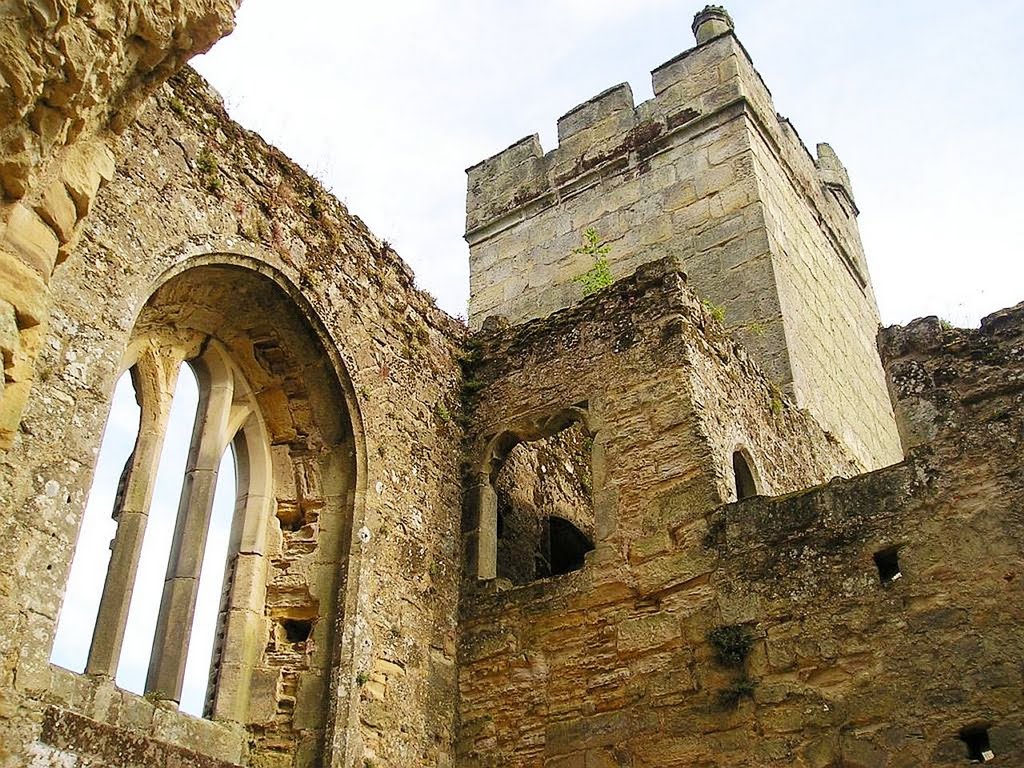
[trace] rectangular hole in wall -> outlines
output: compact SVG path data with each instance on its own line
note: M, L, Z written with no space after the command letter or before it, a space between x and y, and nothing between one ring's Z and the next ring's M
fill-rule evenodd
M880 581L883 585L888 585L897 581L903 576L900 567L897 547L891 547L875 553L873 557L877 568Z
M290 619L284 619L281 623L287 641L292 644L305 643L310 637L312 630L312 621L308 620Z
M979 726L962 729L958 737L964 742L967 749L968 757L972 762L988 762L994 759L994 753L992 749L987 728Z

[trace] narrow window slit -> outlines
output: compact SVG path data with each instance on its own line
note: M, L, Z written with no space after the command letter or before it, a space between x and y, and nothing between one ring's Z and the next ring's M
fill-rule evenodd
M752 472L746 459L740 451L733 452L732 462L734 473L736 497L737 501L747 499L758 495L755 481Z
M880 581L882 585L888 585L897 581L902 578L902 573L900 568L897 547L891 547L875 553L873 557L878 571Z
M969 759L973 762L990 762L995 756L991 746L988 729L982 726L976 726L961 730L959 737L964 743L967 749Z

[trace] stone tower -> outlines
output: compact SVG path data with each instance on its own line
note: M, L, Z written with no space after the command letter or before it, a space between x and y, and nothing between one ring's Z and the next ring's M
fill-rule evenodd
M671 255L682 261L692 287L712 305L773 380L846 444L865 468L881 467L901 459L900 444L875 343L879 317L857 226L857 210L847 172L830 145L820 143L812 156L789 121L777 115L770 94L722 8L709 6L693 19L697 45L652 71L654 98L636 106L628 83L615 86L563 115L558 122L558 147L544 154L536 134L468 169L467 225L471 272L470 324L477 329L488 316L500 315L514 324L549 315L578 301L583 291L577 278L592 266L592 256L576 251L589 227L610 247L608 259L614 279L631 274L639 265Z

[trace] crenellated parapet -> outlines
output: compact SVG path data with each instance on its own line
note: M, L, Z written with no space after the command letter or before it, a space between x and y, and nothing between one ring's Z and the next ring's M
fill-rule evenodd
M721 7L709 6L695 16L692 29L697 44L651 71L653 97L637 105L629 84L620 84L573 108L557 120L557 146L545 152L535 134L468 169L466 238L470 246L470 325L477 328L491 315L515 324L542 317L576 303L584 296L580 277L594 266L592 257L579 248L586 230L593 229L608 250L607 263L613 280L632 273L642 264L670 256L680 258L696 291L724 312L727 325L738 334L764 369L850 446L867 467L890 462L899 458L899 445L874 340L878 315L857 226L857 210L848 173L832 147L821 143L813 155L788 119L779 115L769 91L735 32L730 15Z
M842 236L848 234L845 217L857 213L848 174L829 144L818 144L818 158L812 156L787 119L777 115L770 92L755 69L749 54L735 35L730 17L722 8L710 6L696 16L693 29L699 44L651 71L654 98L637 105L628 82L616 85L575 107L557 120L558 146L545 153L537 134L524 138L495 155L467 169L468 179L466 233L471 246L493 228L501 228L506 217L515 220L552 204L601 177L630 169L642 171L644 160L708 129L742 109L752 118L780 154L787 154L794 180L812 197ZM843 194L841 202L827 194L829 190ZM851 254L851 264L863 261Z
M573 186L642 160L668 146L681 130L739 101L757 98L765 105L771 101L738 40L729 32L674 58L652 72L655 97L636 106L630 86L623 82L578 105L557 120L558 146L545 154L536 135L525 138L468 170L467 236L472 242L478 230L524 208L557 203L558 197L545 198L552 193L571 193ZM758 84L747 83L742 75L752 77ZM750 92L758 87L764 91L763 95Z

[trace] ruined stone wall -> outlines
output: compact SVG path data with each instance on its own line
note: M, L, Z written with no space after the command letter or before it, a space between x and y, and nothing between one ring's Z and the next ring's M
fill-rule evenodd
M497 496L498 532L497 577L507 579L516 584L523 584L550 574L552 545L549 518L555 516L569 522L592 542L594 535L593 491L590 462L593 441L580 425L576 424L552 436L529 443L520 443L509 454L493 482Z
M460 761L473 766L713 766L957 766L982 761L979 743L993 754L983 758L994 765L1018 765L1024 758L1021 655L1024 542L1020 441L1024 436L1024 306L988 317L980 331L944 330L934 318L884 332L881 345L900 413L916 446L903 464L781 498L754 498L697 514L685 504L665 497L660 549L635 539L626 563L610 557L562 580L482 594L462 605ZM876 556L895 554L900 579L880 569Z
M687 495L695 512L734 498L731 458L737 446L748 449L762 493L786 493L856 470L855 460L806 413L794 407L791 400L773 385L688 287L677 261L669 259L644 265L637 272L574 307L520 326L485 328L473 340L477 356L468 375L473 385L470 471L483 471L493 455L491 447L506 433L528 434L535 422L577 406L588 413L587 430L593 435L592 478L598 543L615 532L620 545L658 530L663 523L658 499L667 493Z
M731 458L739 446L750 455L761 492L786 493L852 472L855 464L842 448L764 376L689 289L672 261L654 262L576 306L519 326L484 330L475 340L481 354L471 373L479 387L474 397L471 468L488 466L488 446L500 445L506 433L527 434L542 428L546 418L572 408L582 411L594 440L592 462L596 548L581 571L506 590L499 583L475 581L474 545L485 538L477 509L469 509L466 523L469 573L461 606L460 663L460 765L534 765L560 753L545 751L550 732L586 713L623 710L616 740L626 742L630 698L620 688L631 673L606 641L615 637L609 622L628 623L635 652L674 620L657 616L651 629L646 615L693 578L692 588L706 588L706 555L694 559L692 549L706 513L734 496ZM665 656L644 660L645 668L669 674ZM603 605L614 617L591 624L589 612ZM582 733L567 734L566 739L581 745Z
M652 73L654 98L635 107L629 85L616 86L564 115L558 122L559 146L545 154L534 135L468 170L467 227L471 268L470 323L477 328L487 316L499 315L514 323L548 315L581 299L580 277L594 264L591 255L579 252L584 232L592 227L610 250L607 257L613 279L630 274L638 264L671 255L681 259L694 289L714 306L768 374L850 447L864 467L884 466L901 458L873 338L879 321L861 249L848 177L828 147L817 166L787 122L777 117L771 97L738 39L728 30L662 65Z
M878 343L885 367L904 450L910 451L944 436L950 440L967 431L977 422L996 425L1019 415L1020 394L1024 387L1022 356L1024 352L1024 302L984 317L978 329L956 328L934 316L917 320L905 327L893 326L880 332Z
M0 633L0 765L23 765L31 753L68 764L176 765L216 760L241 765L449 765L455 703L455 639L459 549L459 428L448 415L458 404L459 370L454 357L463 330L414 287L410 270L338 202L278 152L230 121L216 98L195 74L186 70L166 88L114 145L118 171L94 202L77 256L53 277L54 304L23 426L3 460L0 545L0 610L8 619ZM258 654L246 711L239 721L205 721L180 714L100 680L70 673L48 664L57 615L114 383L133 332L174 323L228 329L225 344L248 354L252 380L280 371L284 389L258 388L273 443L277 516L269 527L267 601L256 606L252 646ZM349 422L340 455L323 455L303 423ZM302 321L319 357L289 360L287 309ZM317 611L309 644L289 642L279 623L294 611ZM336 377L335 395L303 385L321 371ZM153 324L139 317L150 296L168 293ZM281 306L263 303L258 288L266 285ZM186 291L177 289L190 274L203 278ZM222 274L249 277L219 286Z
M63 0L18 0L5 4L0 21L0 75L5 85L0 95L0 350L5 372L0 395L0 449L10 444L30 387L35 355L45 330L50 300L47 288L54 269L71 254L99 186L112 176L111 135L127 127L146 98L193 55L208 48L232 29L237 2L230 0L193 0L173 3L124 0L78 3Z

